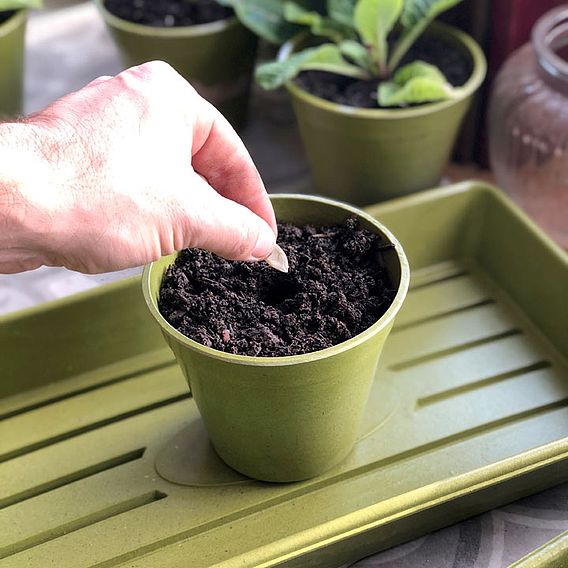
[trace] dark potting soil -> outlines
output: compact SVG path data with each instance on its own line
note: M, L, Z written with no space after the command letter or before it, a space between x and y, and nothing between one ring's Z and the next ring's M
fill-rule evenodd
M4 23L6 21L12 17L15 13L15 11L0 11L0 24Z
M160 27L188 26L208 23L230 17L234 13L231 9L220 5L214 0L198 0L194 1L184 0L105 0L104 4L108 11L120 18L139 24Z
M392 303L395 293L383 263L384 251L393 247L390 243L382 242L379 236L361 227L353 217L341 225L326 227L279 225L279 243L288 256L291 271L286 274L277 271L264 262L252 263L226 260L200 249L187 249L181 252L174 264L165 273L159 297L159 309L167 321L182 333L201 344L229 353L253 356L280 356L300 354L323 349L347 340L368 328L380 318Z
M379 108L376 96L379 81L375 79L371 80L359 80L321 71L304 71L295 79L298 86L314 95L339 104L363 108ZM473 70L471 59L452 44L440 38L423 36L412 47L402 60L401 66L416 60L422 60L437 66L443 73L450 84L456 87L463 85L470 77Z

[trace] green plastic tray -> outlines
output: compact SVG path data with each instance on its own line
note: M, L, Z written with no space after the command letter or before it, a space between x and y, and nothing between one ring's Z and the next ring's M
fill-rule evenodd
M325 475L307 482L279 485L250 481L226 468L211 451L181 375L143 303L139 279L131 279L0 319L0 567L157 567L338 566L568 479L568 258L494 188L466 183L382 204L369 209L397 235L405 247L413 271L412 288L382 357L382 384L373 390L358 445L346 461ZM157 458L166 476L197 485L171 484L155 472Z

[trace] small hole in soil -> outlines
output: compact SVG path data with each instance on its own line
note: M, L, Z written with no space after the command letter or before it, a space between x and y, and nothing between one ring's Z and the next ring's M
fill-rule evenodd
M283 278L269 284L268 288L264 292L262 296L262 301L271 306L276 306L280 305L286 301L294 298L300 291L300 287L297 282L296 282L290 278L283 277Z

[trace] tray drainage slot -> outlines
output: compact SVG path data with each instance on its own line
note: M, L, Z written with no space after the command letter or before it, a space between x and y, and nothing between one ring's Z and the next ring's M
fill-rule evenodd
M146 448L140 448L127 453L71 473L56 479L47 482L0 500L0 509L8 507L12 505L21 503L27 500L41 495L75 482L80 481L103 472L137 460L142 458L145 452Z
M114 416L81 427L35 443L9 452L0 456L0 463L19 457L62 441L67 440L82 434L93 431L108 425L175 403L191 398L191 394L189 392L160 401Z
M152 491L139 496L106 508L52 529L38 534L34 536L0 549L0 559L8 557L53 540L75 531L88 527L100 522L155 502L168 496L160 491Z
M143 375L177 365L175 361L168 361L131 372L82 388L70 391L60 395L39 401L35 403L8 411L0 415L0 420L11 418L35 410L81 395L114 385Z
M548 361L542 361L516 369L487 377L474 382L441 392L437 393L418 399L416 403L416 408L419 409L436 403L442 401L491 385L511 379L520 377L526 374L552 367L552 364Z
M485 299L468 305L462 306L439 313L397 325L396 322L391 333L394 334L416 326L442 319L446 317L455 315L459 313L463 313L481 307L496 303L494 299Z
M430 279L413 284L411 279L409 294L417 290L459 278L465 276L466 276L470 273L462 269L457 269L450 273Z
M474 340L463 344L444 349L418 357L413 358L390 365L389 368L394 371L399 371L436 359L441 358L473 348L506 338L521 334L523 332L519 329L512 329L510 330L479 339Z
M337 475L308 486L309 490L313 491L318 488L328 486L338 482L354 478L372 471L406 461L413 460L426 454L435 452L440 449L471 440L471 439L529 419L562 409L568 408L568 397L553 402L476 426L424 444L402 452Z

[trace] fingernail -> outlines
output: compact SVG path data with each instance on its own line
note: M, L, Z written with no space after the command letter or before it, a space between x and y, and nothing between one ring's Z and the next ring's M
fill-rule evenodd
M267 258L272 252L275 246L275 236L271 229L266 224L266 228L260 231L259 234L258 239L253 250L251 254L251 259L259 261Z

